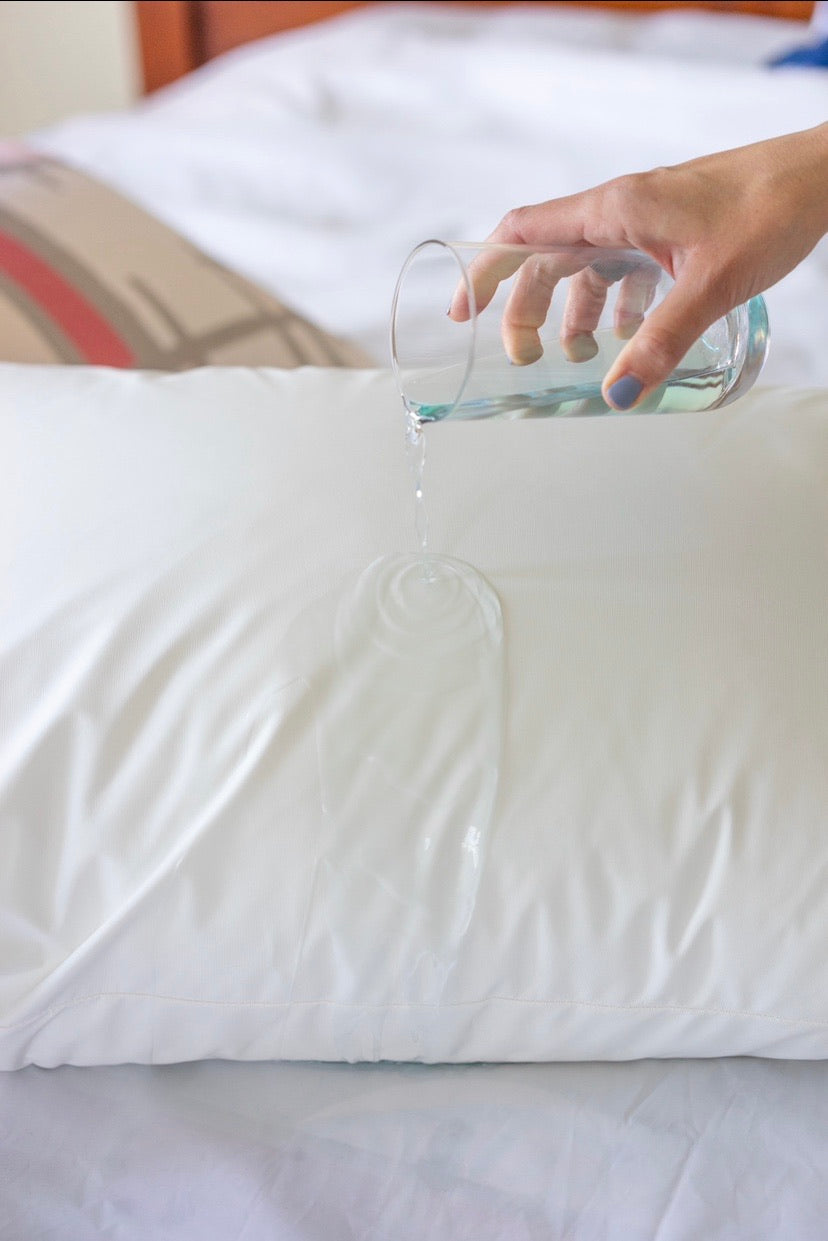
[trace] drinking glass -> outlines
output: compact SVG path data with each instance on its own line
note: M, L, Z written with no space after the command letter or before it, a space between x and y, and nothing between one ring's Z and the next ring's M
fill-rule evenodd
M417 246L405 261L396 286L391 317L392 364L406 408L419 423L450 419L510 418L614 414L601 395L601 383L622 347L672 288L672 279L651 257L639 251L588 246L534 246L428 240ZM636 414L707 410L724 406L745 393L755 382L767 354L769 334L765 301L757 296L713 323L690 349L670 376L631 412Z

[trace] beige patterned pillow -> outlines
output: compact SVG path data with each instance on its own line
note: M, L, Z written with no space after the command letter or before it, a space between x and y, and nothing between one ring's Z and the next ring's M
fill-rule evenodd
M70 167L15 145L0 148L0 361L74 363L161 370L183 370L203 365L362 366L373 364L357 347L336 339L243 278L207 256L166 225L111 189Z

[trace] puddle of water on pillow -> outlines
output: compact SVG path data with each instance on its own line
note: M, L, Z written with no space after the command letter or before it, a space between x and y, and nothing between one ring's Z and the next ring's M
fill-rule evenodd
M290 662L309 685L313 696L323 821L316 868L290 999L306 1002L324 997L359 1015L339 1018L335 1036L347 1058L375 1058L380 1054L382 1015L377 1010L390 1004L433 1006L441 999L472 916L485 859L499 772L503 725L503 630L500 603L492 587L469 565L439 556L382 557L302 615L292 630Z

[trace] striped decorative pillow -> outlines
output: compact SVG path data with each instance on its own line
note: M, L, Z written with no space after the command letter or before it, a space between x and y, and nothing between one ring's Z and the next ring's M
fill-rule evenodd
M357 347L336 339L196 248L173 230L124 197L78 171L19 146L7 144L0 149L0 361L83 364L162 370L183 370L203 365L362 366L372 363Z

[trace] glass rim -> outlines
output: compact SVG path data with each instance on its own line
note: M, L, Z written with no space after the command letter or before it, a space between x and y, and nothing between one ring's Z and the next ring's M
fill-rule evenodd
M411 266L424 249L436 246L445 250L453 257L466 292L470 311L468 322L469 330L465 369L453 402L453 407L459 404L473 369L476 354L478 311L474 288L466 265L458 253L459 245L436 238L431 238L418 243L409 253L398 276L392 301L390 327L390 352L392 369L400 396L409 415L417 416L408 396L398 355L397 340L397 323L399 302L405 278Z
M632 255L642 258L666 271L650 253L633 246L604 246L586 242L574 243L561 243L547 242L535 244L529 243L489 241L477 242L465 240L445 240L433 238L420 243L411 254L415 253L422 247L432 245L441 245L456 251L489 251L509 253L544 254L599 255L603 257L627 257Z

